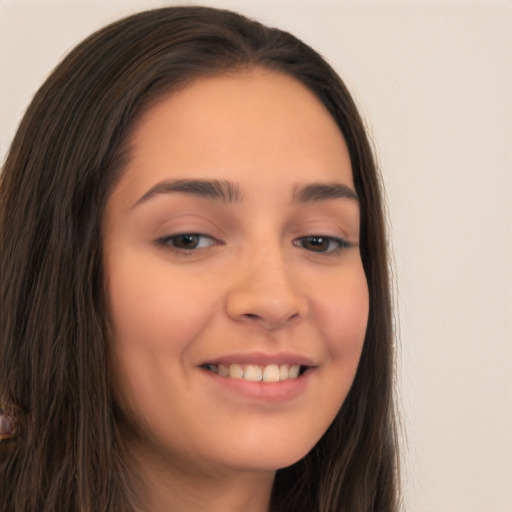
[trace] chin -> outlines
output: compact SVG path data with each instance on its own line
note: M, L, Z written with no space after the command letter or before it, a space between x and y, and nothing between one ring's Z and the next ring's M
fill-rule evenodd
M291 466L306 456L309 451L314 447L315 443L302 444L299 446L294 446L294 444L289 442L282 442L279 447L271 445L261 445L249 450L239 450L235 453L229 452L224 459L224 464L235 470L242 471L276 471Z

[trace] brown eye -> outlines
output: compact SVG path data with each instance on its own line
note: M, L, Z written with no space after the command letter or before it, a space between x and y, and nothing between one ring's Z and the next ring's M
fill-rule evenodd
M172 237L173 245L178 248L185 249L193 249L197 248L198 244L199 244L200 236L196 234L185 234Z
M320 236L309 236L302 239L302 247L306 249L318 252L326 252L329 248L331 240L328 238Z
M210 236L194 233L183 233L162 238L157 242L161 245L168 246L180 250L193 250L208 247L214 244L215 240Z
M294 244L302 248L313 252L328 253L346 248L352 247L352 244L343 239L328 236L316 235L311 235L309 236L301 237L294 241Z

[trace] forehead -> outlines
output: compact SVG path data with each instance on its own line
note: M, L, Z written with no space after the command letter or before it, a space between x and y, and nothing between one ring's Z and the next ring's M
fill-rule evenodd
M256 68L217 76L201 78L164 98L149 108L139 120L131 138L129 162L125 171L125 179L141 189L161 180L172 178L209 178L233 180L254 189L275 177L298 183L316 181L341 181L353 187L350 158L341 132L329 112L312 92L292 77L270 70Z

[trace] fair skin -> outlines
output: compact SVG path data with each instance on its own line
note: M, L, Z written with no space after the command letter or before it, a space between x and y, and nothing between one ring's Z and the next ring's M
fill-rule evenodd
M129 441L130 465L141 481L141 498L144 510L262 512L267 510L275 471L304 457L327 429L345 399L355 374L363 343L368 315L368 289L358 247L360 215L347 148L337 125L316 97L294 79L272 71L254 69L198 80L154 105L141 119L132 138L130 161L108 201L104 228L106 273L113 331L113 348L118 384L117 399L133 426Z

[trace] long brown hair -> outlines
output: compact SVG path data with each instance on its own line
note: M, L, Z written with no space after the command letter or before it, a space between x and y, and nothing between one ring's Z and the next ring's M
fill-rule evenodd
M134 510L118 438L109 367L108 323L102 262L102 219L106 201L123 168L130 131L141 112L161 97L199 77L255 66L264 67L293 76L316 94L338 124L348 146L361 212L360 250L370 292L370 314L362 356L352 388L334 422L306 458L277 472L272 498L272 510L282 512L395 511L398 505L398 469L392 393L393 377L393 346L385 225L378 175L364 126L347 88L329 65L314 50L286 32L264 26L232 12L202 7L173 7L140 13L112 24L87 38L63 60L36 94L21 123L8 154L0 184L1 293L0 314L0 406L16 419L16 435L0 441L0 508L1 512L123 511Z

